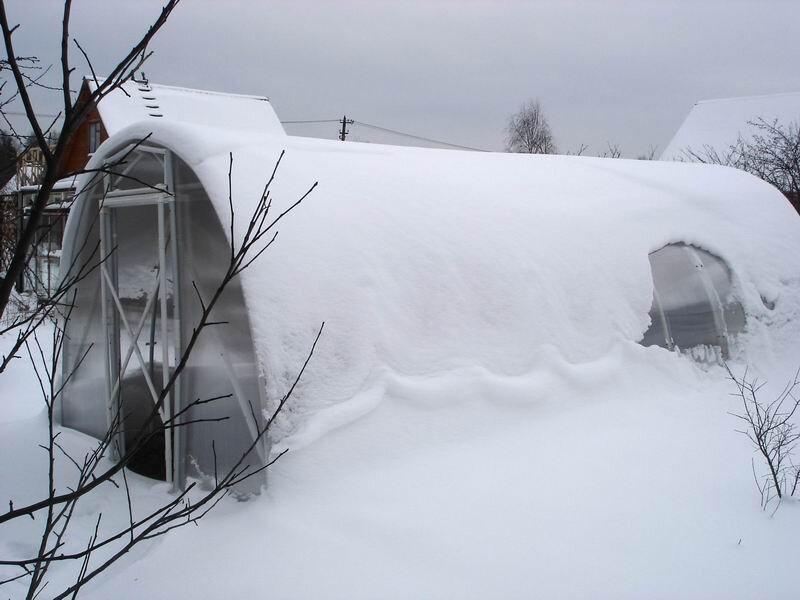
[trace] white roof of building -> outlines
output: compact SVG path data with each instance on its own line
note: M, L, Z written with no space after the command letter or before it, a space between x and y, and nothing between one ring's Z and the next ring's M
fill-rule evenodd
M800 218L777 190L752 176L730 168L686 163L418 149L269 135L149 119L124 130L105 143L93 161L122 144L150 135L150 141L172 149L194 170L206 190L227 233L230 221L228 190L229 153L233 153L233 203L236 211L235 234L239 239L281 149L287 152L273 186L273 215L279 214L318 180L318 189L281 223L279 241L241 277L257 353L268 378L268 397L280 397L301 365L320 322L326 321L325 333L281 428L281 436L296 430L293 443L301 443L372 408L398 377L449 378L448 373L524 374L550 363L596 361L618 344L634 349L648 327L653 288L648 254L671 242L687 242L716 254L730 264L752 331L762 331L760 322L778 318L763 303L776 303L776 312L800 310L797 298L785 290L787 282L800 280Z
M156 122L160 120L197 125L214 125L223 129L244 130L266 134L285 134L284 130L267 97L233 94L162 85L148 82L130 80L98 102L98 109L109 137L126 126L139 121ZM94 80L86 78L90 89L97 89Z
M14 194L20 191L27 192L37 191L40 187L39 185L34 185L18 186L18 175L14 174L5 185L0 192L0 195ZM54 192L70 190L74 188L77 180L77 176L70 176L56 181L52 188Z
M98 103L98 109L107 133L111 136L129 125L139 122L157 122L162 120L193 125L211 125L228 130L242 130L262 134L285 135L283 128L267 97L225 93L164 85L131 80L114 90ZM37 185L20 188L15 174L0 190L0 195L8 195L22 189L26 190L37 189ZM72 188L73 179L57 181L54 190ZM91 78L85 78L91 90L96 89L95 81Z
M661 160L686 160L688 149L701 154L710 148L720 154L725 153L741 136L747 138L753 134L755 128L748 123L762 119L771 124L775 120L786 125L800 121L800 92L787 93L700 101L694 105L685 120L661 155Z

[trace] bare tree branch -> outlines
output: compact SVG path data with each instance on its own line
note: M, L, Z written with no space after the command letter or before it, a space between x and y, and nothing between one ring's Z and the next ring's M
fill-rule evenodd
M27 118L43 154L47 168L26 222L6 272L6 276L0 280L0 318L4 313L9 301L14 283L22 273L28 260L28 250L31 246L53 187L57 179L58 168L70 141L92 108L110 93L127 82L150 55L147 49L152 39L166 22L180 0L170 0L163 6L159 15L138 42L112 70L107 78L98 82L94 90L84 98L73 104L70 99L69 78L70 71L68 51L69 21L72 0L65 2L61 36L62 54L62 83L61 90L64 97L64 120L60 134L53 148L49 145L35 112L27 89L23 70L15 53L12 38L17 26L11 27L7 19L4 0L0 0L0 22L7 55L7 64L14 77L19 97L23 104ZM89 57L81 50L88 62Z
M45 148L47 145L32 103L24 77L22 68L19 63L15 52L12 37L14 32L18 27L18 25L11 27L8 21L5 8L5 2L0 2L0 27L2 33L7 56L6 59L15 80L19 97L23 104L24 110L34 135L42 148L48 163L53 158L49 150Z
M113 247L103 255L98 244L92 245L88 238L80 242L77 262L62 266L62 280L54 292L35 309L3 326L5 332L18 331L11 351L0 363L0 373L23 348L28 351L47 411L48 439L42 445L48 464L47 488L36 502L17 506L9 499L8 510L0 516L0 525L20 519L32 519L40 534L32 557L0 561L0 565L21 570L0 584L23 580L28 584L27 598L37 598L48 585L48 574L54 564L74 561L76 571L73 585L54 593L55 598L75 597L85 585L141 541L159 537L202 518L236 487L276 463L287 451L254 462L249 458L261 447L275 419L286 406L311 359L324 328L323 322L295 379L270 417L260 417L250 404L255 434L232 466L219 469L213 444L214 468L212 489L201 492L194 483L142 516L135 508L126 471L132 460L151 440L177 429L224 420L228 416L192 418L191 409L228 398L230 394L195 399L162 420L161 415L205 328L226 323L213 318L215 308L227 287L275 242L279 223L308 197L317 183L279 215L272 217L270 190L281 161L279 156L239 240L236 236L237 223L232 194L233 156L229 163L230 261L214 292L204 298L198 293L202 310L176 362L144 422L143 433L128 442L115 464L108 464L108 458L131 417L125 410L116 411L105 434L81 456L72 454L60 443L55 410L63 391L94 346L83 349L67 373L60 362L76 299L76 287L114 255ZM73 38L73 42L92 73L91 91L74 99L69 77L73 74L69 53L72 0L65 0L61 24L60 86L49 86L43 79L49 70L41 68L36 58L17 55L12 40L17 27L8 23L4 0L0 0L0 21L7 58L0 62L0 70L11 72L17 89L0 102L0 116L12 100L21 102L44 159L44 175L12 252L0 285L0 319L6 314L14 282L26 271L31 248L50 233L42 220L69 146L91 110L109 94L124 87L150 55L149 44L180 1L169 0L141 38L103 79L97 77L88 52ZM123 525L107 525L98 514L92 534L78 545L70 539L70 526L79 504L106 483L124 492L128 521ZM37 119L29 90L34 86L59 92L63 103L61 131L54 137L50 134L59 116L44 127ZM119 170L136 145L121 158L96 168L77 171L91 177L82 194L105 176L136 178ZM44 351L39 327L55 319L61 323L54 325L51 356ZM57 485L60 466L65 466L71 478L68 486ZM98 559L100 549L107 553Z
M61 49L62 82L63 102L63 113L66 121L71 118L72 108L72 104L70 82L70 77L72 70L70 67L69 54L69 26L71 11L72 0L65 0L64 5L62 24Z

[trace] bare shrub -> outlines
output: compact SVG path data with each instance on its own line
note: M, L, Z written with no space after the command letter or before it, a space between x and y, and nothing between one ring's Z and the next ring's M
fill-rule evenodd
M780 502L783 498L794 496L800 483L800 468L791 460L800 438L800 432L794 421L800 402L795 392L800 384L800 369L775 399L765 401L758 396L764 384L749 376L747 371L740 377L736 377L726 365L730 379L734 382L737 390L733 395L741 400L741 412L730 413L744 424L744 428L737 430L748 438L755 448L762 460L767 472L760 475L753 461L753 472L761 498L761 507L766 508L774 498Z

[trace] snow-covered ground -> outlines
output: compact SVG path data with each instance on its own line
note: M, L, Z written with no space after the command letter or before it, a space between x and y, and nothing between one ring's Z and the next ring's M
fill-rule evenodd
M373 410L284 457L271 470L268 491L244 504L229 498L199 524L142 545L84 591L85 598L531 598L767 598L795 596L800 503L787 501L773 514L761 510L751 471L752 451L729 412L739 408L722 368L701 369L689 360L663 350L620 341L601 359L571 365L555 353L542 356L541 369L512 377L475 369L415 378L387 372ZM4 408L0 412L0 502L30 500L45 490L43 451L35 447L44 439L46 422L28 364L21 360L0 381ZM72 536L84 544L100 511L106 526L126 521L123 492L109 487L82 503ZM16 556L34 550L36 525L26 520L2 531L0 556ZM133 475L134 510L142 511L169 498L167 486ZM772 361L762 375L770 378L769 395L794 373L794 354ZM92 443L87 437L64 429L61 440L74 450ZM52 589L68 580L66 569L54 569ZM13 597L22 591L11 583L2 595ZM791 323L782 332L787 341L797 333Z

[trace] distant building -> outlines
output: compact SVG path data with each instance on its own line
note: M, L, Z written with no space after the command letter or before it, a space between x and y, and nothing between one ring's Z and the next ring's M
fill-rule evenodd
M800 197L796 183L800 170L792 156L797 154L781 143L774 153L769 127L775 125L800 141L800 92L701 101L694 106L662 154L661 160L697 161L738 167L766 180L780 189L799 213ZM786 153L789 162L781 160ZM739 152L743 148L748 150L743 155Z
M50 195L28 265L17 285L17 291L34 291L41 297L47 297L58 283L58 269L64 228L74 193L74 177L67 177L56 182ZM16 171L0 191L0 236L2 243L0 254L0 270L5 270L12 256L20 230L29 214L43 177L45 165L41 148L32 144L21 153L17 161Z
M800 121L800 91L787 93L699 101L695 104L661 155L660 160L691 160L690 152L703 153L711 150L723 155L740 137L747 140L758 130L748 123L762 119L770 124L775 120L785 125Z
M62 235L75 191L75 176L83 170L94 153L107 138L134 123L149 119L158 120L166 117L168 121L201 124L220 119L220 104L237 107L230 113L248 116L255 129L273 126L274 114L267 98L258 96L247 96L152 84L144 79L128 81L110 93L96 106L91 107L87 116L74 135L58 168L59 180L53 190L41 227L42 233L31 257L30 267L22 281L18 282L18 290L35 291L44 298L57 284ZM22 222L19 217L29 211L44 173L44 162L40 148L34 146L25 151L18 161L17 172L0 191L0 230L3 234L3 255L0 259L0 270L4 269L8 259L9 239L15 236ZM84 78L77 100L85 99L95 90L99 82Z

